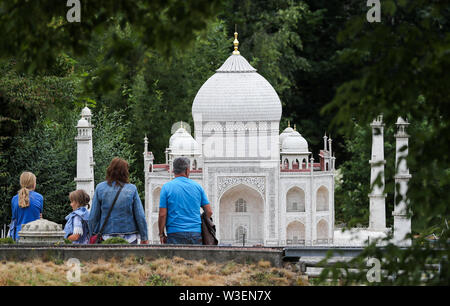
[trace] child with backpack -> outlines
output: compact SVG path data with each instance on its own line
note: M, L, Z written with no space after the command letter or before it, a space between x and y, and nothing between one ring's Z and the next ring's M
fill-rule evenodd
M90 235L88 223L89 217L89 206L90 197L84 190L80 189L73 191L69 194L70 205L73 210L69 215L64 218L68 221L67 222L64 228L65 234L65 238L71 241L75 244L88 244L89 242Z

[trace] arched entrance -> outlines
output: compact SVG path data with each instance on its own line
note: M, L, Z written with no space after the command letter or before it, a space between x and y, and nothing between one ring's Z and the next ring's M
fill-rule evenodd
M222 244L241 245L245 243L247 246L264 243L264 200L260 193L248 185L240 184L231 188L224 192L219 201L219 209L220 219L219 225L220 241Z

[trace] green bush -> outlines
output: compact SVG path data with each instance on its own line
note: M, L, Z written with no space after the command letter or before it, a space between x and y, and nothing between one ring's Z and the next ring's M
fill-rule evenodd
M149 277L146 285L153 286L173 286L174 284L170 278L169 277L165 277L158 274L151 274Z
M123 238L119 237L114 237L107 239L100 244L129 244L128 241Z
M13 244L16 242L10 237L6 237L8 238L0 238L0 244Z

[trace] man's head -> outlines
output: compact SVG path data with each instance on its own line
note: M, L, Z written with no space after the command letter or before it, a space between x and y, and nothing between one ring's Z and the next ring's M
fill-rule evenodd
M173 171L176 177L177 176L184 176L188 177L189 176L190 168L190 161L188 158L184 157L177 157L173 162Z

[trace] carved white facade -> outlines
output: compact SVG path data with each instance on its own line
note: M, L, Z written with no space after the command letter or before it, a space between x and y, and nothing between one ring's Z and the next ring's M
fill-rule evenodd
M176 157L185 156L191 160L191 178L203 186L212 207L219 243L225 245L312 245L332 243L334 230L334 158L331 151L331 139L324 138L324 147L319 154L319 162L315 163L307 142L295 128L288 127L280 134L281 102L273 87L239 54L233 53L217 71L202 86L194 99L192 109L195 137L192 137L187 126L178 128L169 140L165 164L153 164L154 156L148 149L148 141L145 137L144 155L145 189L145 209L147 216L150 240L159 244L158 227L159 198L162 185L172 179L172 162Z

